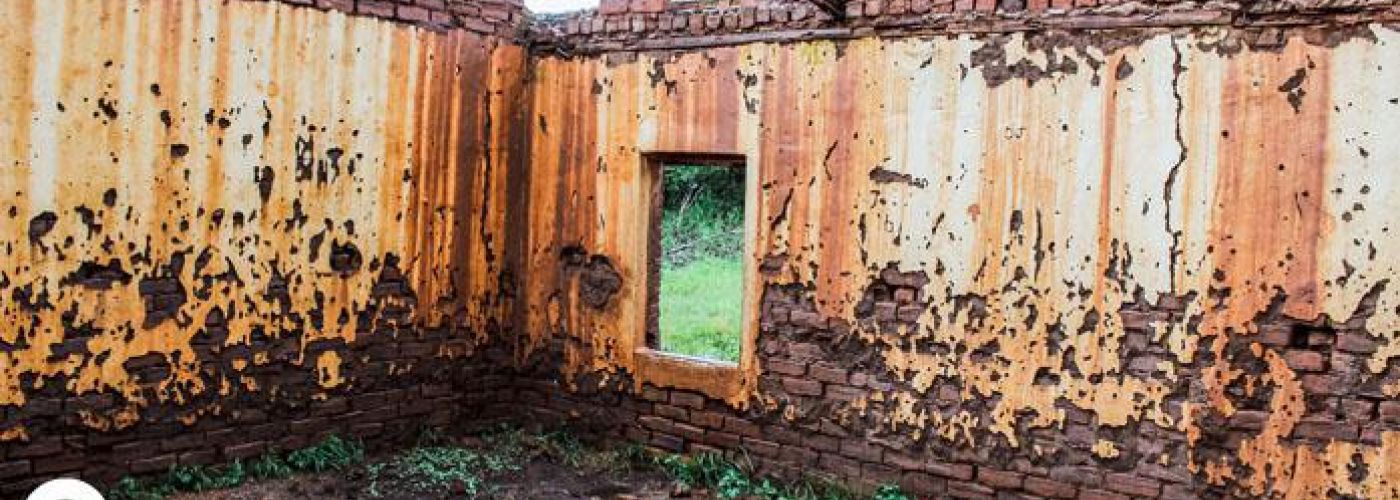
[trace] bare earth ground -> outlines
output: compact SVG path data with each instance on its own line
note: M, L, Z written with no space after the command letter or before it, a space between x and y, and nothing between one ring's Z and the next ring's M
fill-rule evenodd
M249 461L213 466L177 466L161 476L123 479L111 491L113 500L258 500L305 499L398 500L478 498L508 500L559 500L610 499L636 500L741 498L751 500L911 500L894 484L859 493L827 478L811 477L789 480L760 475L746 456L729 457L712 453L684 456L646 448L637 442L595 447L584 443L565 430L528 432L508 427L482 434L447 438L426 430L416 446L368 457L362 444L332 436L317 444L285 453L274 450Z
M584 472L542 459L536 459L509 477L497 477L478 498L509 500L540 499L624 499L647 500L679 498L706 499L711 496L700 491L687 491L658 471L635 471L617 475ZM369 497L364 492L365 471L361 467L343 472L296 476L284 479L250 482L235 488L210 492L180 494L169 498L176 500L272 500L293 499L326 500L381 498L391 500L423 499L419 494L394 495L391 491L380 497ZM444 491L434 498L469 498L459 487L457 491Z

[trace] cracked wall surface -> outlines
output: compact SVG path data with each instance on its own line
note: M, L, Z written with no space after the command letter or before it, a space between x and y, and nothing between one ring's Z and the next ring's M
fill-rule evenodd
M1071 482L1048 471L1068 463L1147 479L1143 493L1382 497L1400 495L1388 459L1397 441L1386 410L1394 406L1395 311L1386 163L1398 157L1385 139L1399 96L1389 89L1400 33L1379 24L1343 30L1290 30L1268 45L1229 29L1112 31L1087 35L1056 33L751 44L678 52L611 53L581 58L544 58L536 64L530 191L531 219L523 304L536 346L562 335L566 371L665 387L638 371L638 302L646 298L642 168L644 151L742 152L757 173L757 285L763 296L758 354L741 364L748 395L707 394L736 405L754 420L843 429L833 435L887 445L883 468L891 451L947 456L1003 449L1021 465L986 457L967 461L1002 466L1008 474ZM623 278L616 306L601 311L584 308L550 264L565 245L607 256ZM706 433L726 434L679 417L644 431L710 447ZM1028 491L1028 479L1016 476L1013 487L989 479L976 486ZM815 370L818 364L836 370L829 385Z

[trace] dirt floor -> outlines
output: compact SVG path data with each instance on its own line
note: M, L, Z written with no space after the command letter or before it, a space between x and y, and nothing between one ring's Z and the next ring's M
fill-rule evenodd
M706 499L712 497L701 491L692 491L678 485L660 473L648 472L613 478L586 474L552 463L534 463L514 477L503 478L476 498L501 499L624 499L647 500L681 498ZM346 473L334 473L295 476L290 478L248 483L236 488L202 493L189 493L172 496L171 500L266 500L299 499L318 500L375 498L392 500L424 498L418 493L400 495L388 492L378 497L369 496L363 490L363 472L350 471ZM456 491L443 491L437 498L470 498L460 487Z
M616 478L585 474L553 463L533 463L515 477L502 478L477 498L502 499L624 499L647 500L680 498L707 499L712 497L702 491L689 491L657 472L638 473ZM371 497L363 492L363 471L351 471L347 473L333 473L314 475L304 475L283 479L249 483L232 489L201 493L190 493L172 496L171 500L266 500L301 499L316 500L376 498L394 500L424 498L419 494L402 494L386 493L380 497ZM470 498L459 487L457 491L443 491L437 498Z
M339 471L317 474L301 474L279 479L251 480L235 488L197 493L184 493L167 497L174 500L371 499L400 500L434 498L540 499L631 499L640 500L681 498L705 500L715 497L703 489L693 489L673 480L661 471L651 468L618 468L615 462L565 464L557 455L531 453L523 461L512 464L509 469L483 475L473 491L466 485L456 482L443 487L411 487L414 477L384 480L384 473L375 474L375 464L384 464L394 457L383 457ZM379 484L370 484L378 476Z
M529 431L505 427L498 430L471 436L443 437L427 430L412 447L371 452L358 441L329 436L320 443L286 453L274 450L253 459L212 466L179 466L160 476L125 479L110 491L114 500L237 500L310 499L399 500L479 498L490 499L626 499L631 500L740 498L758 500L855 500L859 498L911 500L894 485L883 485L861 494L827 477L805 477L790 481L760 474L746 457L703 454L684 456L647 448L638 443L584 443L566 431Z

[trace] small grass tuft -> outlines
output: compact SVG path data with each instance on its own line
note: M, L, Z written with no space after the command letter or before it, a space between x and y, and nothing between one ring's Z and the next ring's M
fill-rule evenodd
M249 468L251 475L255 478L265 480L286 477L292 475L294 472L291 466L279 455L275 453L268 453L250 463Z
M840 483L817 477L808 477L796 482L783 482L770 478L756 476L752 464L746 460L735 461L718 454L702 454L691 457L669 454L662 454L652 458L652 463L678 482L688 487L708 489L721 499L754 498L768 500L854 500L862 497ZM870 498L874 500L908 500L912 498L895 485L881 485Z
M114 500L159 500L179 492L201 492L229 488L240 485L250 478L261 479L271 479L289 476L295 473L313 473L344 469L364 461L364 449L360 443L343 439L337 436L332 436L315 445L288 453L285 458L275 452L270 452L256 459L246 466L240 461L221 466L181 465L173 467L162 476L144 480L128 476L123 478L110 488L107 496Z
M334 470L341 470L364 461L364 448L360 443L342 439L337 436L331 436L316 445L291 452L287 454L285 462L293 471L316 473Z
M888 484L880 486L876 489L873 496L873 500L913 500L912 497L905 493L902 489L897 486Z
M153 482L149 483L127 475L110 488L106 496L113 500L163 500L166 496L176 493L174 489L166 485Z
M447 444L436 434L425 435L418 446L384 461L367 466L367 483L364 493L373 499L390 493L426 495L449 491L459 495L473 497L486 492L489 478L507 472L520 471L531 456L526 433L516 429L503 428L482 438L486 446L479 450Z
M109 490L108 497L114 500L158 500L179 492L201 492L238 486L247 479L248 474L241 462L237 461L225 466L180 465L173 467L164 475L145 482L132 477L125 477Z

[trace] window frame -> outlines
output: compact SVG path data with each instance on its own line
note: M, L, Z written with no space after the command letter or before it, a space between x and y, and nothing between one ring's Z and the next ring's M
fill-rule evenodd
M742 374L752 372L755 360L757 328L757 298L754 293L757 268L753 256L756 247L757 167L742 153L691 151L649 151L641 154L643 193L647 210L645 236L646 297L642 304L642 324L636 338L634 358L641 381L664 387L693 390L713 398L731 401L740 400L752 380ZM659 321L661 262L661 223L663 215L663 175L666 166L680 164L744 169L745 191L742 308L741 319L740 360L736 363L661 351Z

